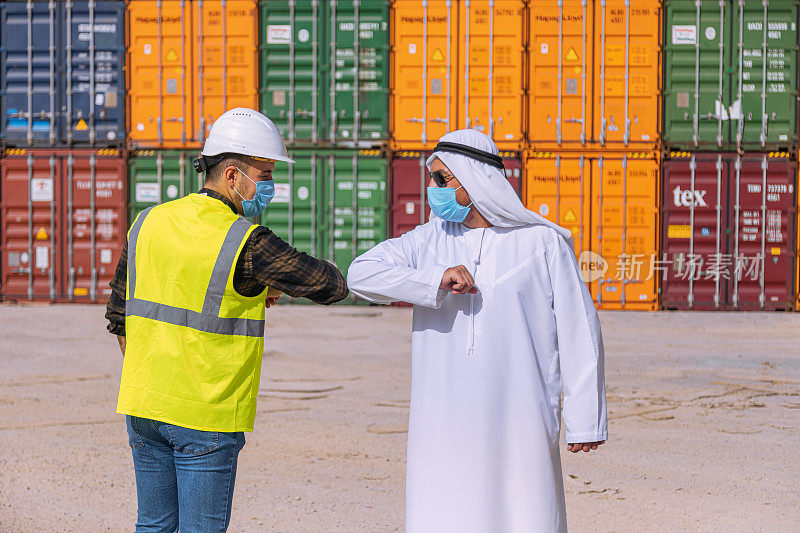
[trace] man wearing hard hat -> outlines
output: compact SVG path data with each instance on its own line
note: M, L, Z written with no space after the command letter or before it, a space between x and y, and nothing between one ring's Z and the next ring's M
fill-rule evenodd
M125 414L134 463L138 497L137 531L226 531L230 520L238 453L245 444L244 432L253 430L262 359L265 310L283 293L325 305L344 299L348 293L343 277L335 266L297 251L266 228L252 224L242 217L257 217L275 195L272 174L276 161L293 163L273 122L252 109L238 108L223 113L213 125L194 169L207 174L204 186L198 193L144 210L133 223L115 275L106 314L109 332L117 335L124 358L117 412Z

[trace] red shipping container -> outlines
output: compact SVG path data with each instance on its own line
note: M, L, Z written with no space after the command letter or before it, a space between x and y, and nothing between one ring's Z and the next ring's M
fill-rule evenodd
M390 211L391 237L397 237L419 225L427 222L430 210L425 199L425 193L429 179L425 163L431 152L415 151L400 151L394 153L391 166L390 185L392 200ZM518 154L511 152L501 152L506 171L506 175L518 195L521 196L522 178L522 164Z
M661 306L670 309L723 310L789 310L793 308L795 255L796 163L789 160L786 153L752 154L747 155L679 152L663 164L662 253L656 265L662 278Z
M40 150L8 149L0 163L0 224L2 267L0 282L0 296L4 299L44 300L54 302L105 302L110 292L108 284L113 276L126 236L126 161L119 151L111 149L91 150Z

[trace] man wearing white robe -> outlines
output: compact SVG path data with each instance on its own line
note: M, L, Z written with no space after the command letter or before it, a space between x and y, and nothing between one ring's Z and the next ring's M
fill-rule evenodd
M488 136L473 130L461 130L445 135L427 163L429 169L446 175L447 187L456 188L457 210L470 210L462 222L445 221L433 214L431 220L398 238L387 240L359 257L349 268L348 283L351 292L378 304L402 301L413 303L411 403L407 451L406 526L407 533L525 533L566 531L565 503L558 440L563 415L569 452L590 451L607 439L602 335L594 304L580 275L568 231L524 208L501 169L498 149ZM563 389L563 412L559 401Z

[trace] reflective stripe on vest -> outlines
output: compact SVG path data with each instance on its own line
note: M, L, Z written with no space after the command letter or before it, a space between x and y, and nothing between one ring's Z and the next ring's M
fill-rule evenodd
M143 211L135 221L129 233L128 258L128 293L129 297L126 301L126 316L135 316L215 334L263 337L266 321L241 318L220 318L219 313L229 274L233 268L239 246L251 225L246 219L240 218L233 223L227 233L219 254L216 260L205 296L201 312L135 298L136 274L136 252L138 235L144 220L155 205Z

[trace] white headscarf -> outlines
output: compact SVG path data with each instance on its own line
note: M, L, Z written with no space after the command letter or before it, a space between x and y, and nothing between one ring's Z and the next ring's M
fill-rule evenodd
M554 229L572 245L571 231L552 222L525 207L504 174L500 169L466 156L450 152L439 151L432 154L426 161L428 169L435 158L439 159L455 176L467 191L471 200L480 213L494 226L503 227L518 227L532 225L544 225ZM441 137L439 141L464 145L497 155L499 151L495 143L485 134L473 129L463 129L448 133Z

